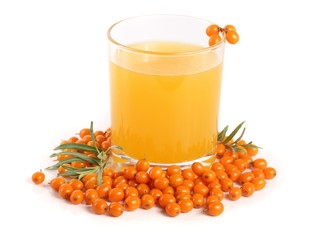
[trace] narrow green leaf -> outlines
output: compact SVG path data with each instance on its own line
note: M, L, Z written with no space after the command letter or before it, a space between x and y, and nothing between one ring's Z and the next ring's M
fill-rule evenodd
M56 157L60 155L64 155L66 154L71 155L75 157L80 158L80 161L86 161L96 165L100 164L98 163L99 159L92 157L87 156L81 153L75 152L71 152L63 151L61 152L52 154L50 157Z
M68 163L77 162L81 161L81 159L76 157L72 157L74 158L63 159L65 160L59 161L55 164L46 168L46 169L50 170L57 169L62 165Z
M79 174L75 172L67 171L68 172L58 173L57 176L78 176Z
M97 167L92 167L80 168L76 168L68 166L62 165L62 167L70 171L79 172L91 171L96 170L99 168Z
M74 149L79 151L83 151L90 152L96 154L97 154L97 151L95 147L83 144L75 143L65 143L67 144L63 144L53 149L56 151L57 150L70 149Z
M235 151L240 152L247 153L244 149L236 147L235 148L234 147Z
M232 138L233 140L233 138L242 126L243 125L245 121L244 121L238 125L234 130L223 142L223 144L224 144L228 143Z
M102 186L102 173L104 169L103 167L100 167L97 176L98 174L98 185L101 186Z
M226 135L226 133L228 129L228 125L219 133L218 138L218 142L222 142L224 138Z
M100 154L100 152L97 147L96 144L95 138L93 130L93 123L91 120L90 133L91 137L95 148L98 154Z
M243 145L244 148L258 148L262 149L262 147L257 146L253 144L249 144L251 145L248 144L247 145Z
M242 139L243 135L244 135L246 128L244 127L242 132L240 136L234 141L235 144Z

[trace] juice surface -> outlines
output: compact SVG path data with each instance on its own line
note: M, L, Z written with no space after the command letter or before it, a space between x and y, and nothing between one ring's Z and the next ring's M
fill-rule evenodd
M183 56L164 57L152 56L127 52L120 52L115 64L110 61L111 124L112 132L112 144L120 146L129 157L136 159L145 158L151 162L164 164L191 161L213 153L216 143L222 68L222 64L216 54L204 53L193 56ZM199 46L181 43L167 42L146 42L131 45L133 48L156 52L180 52L196 50L202 48Z

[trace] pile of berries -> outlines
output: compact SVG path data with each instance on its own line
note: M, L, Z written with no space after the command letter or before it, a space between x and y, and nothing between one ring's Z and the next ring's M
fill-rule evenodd
M225 208L222 202L226 193L230 200L235 201L242 197L250 197L255 192L264 188L267 180L273 179L276 175L276 169L268 167L265 159L259 158L254 160L253 157L258 153L258 148L244 148L245 151L233 153L228 146L220 143L217 146L217 159L209 168L198 162L193 163L191 168L183 169L176 165L172 165L165 169L157 166L150 168L150 163L144 159L140 160L134 165L125 167L122 171L115 172L112 168L104 168L102 174L101 187L98 183L98 176L95 172L87 174L80 180L67 176L59 176L51 180L49 184L63 198L70 201L74 204L82 204L91 205L95 214L103 214L107 212L112 216L117 217L123 214L124 210L131 211L141 208L150 209L156 205L164 209L167 215L174 217L182 213L186 213L194 209L203 208L203 212L211 216L219 216ZM95 132L96 143L106 150L111 143L111 130L103 132L99 131ZM91 145L91 140L87 139L89 129L83 129L80 133L80 140L75 137L70 138L68 142L78 142ZM44 175L41 171L33 174L32 179L35 184L41 184L44 180ZM87 162L74 166L78 168L88 168ZM246 144L242 139L237 143L241 147Z
M210 37L209 40L209 46L212 46L221 41L221 36L218 34L221 32L225 32L226 34L226 40L231 44L236 44L239 40L239 36L237 32L236 33L236 28L232 25L227 25L223 28L222 28L215 24L211 24L206 30L206 34Z

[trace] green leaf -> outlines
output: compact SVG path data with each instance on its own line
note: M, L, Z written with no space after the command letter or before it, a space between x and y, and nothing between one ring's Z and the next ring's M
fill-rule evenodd
M78 176L79 174L75 172L67 171L68 172L58 173L57 176Z
M218 138L218 142L222 142L224 138L226 135L226 133L228 129L228 125L219 133Z
M102 186L102 173L104 169L104 167L100 167L97 176L98 174L98 185L101 186Z
M87 156L81 153L76 152L72 152L62 151L64 152L55 153L50 156L51 157L56 157L60 155L64 155L66 154L71 155L75 157L80 158L80 161L86 161L96 165L100 164L99 163L99 159L92 157Z
M98 154L100 154L100 152L97 147L95 143L96 143L94 134L93 129L93 123L91 120L90 133L91 137L95 148Z
M57 169L62 165L67 163L71 164L69 163L76 162L80 162L81 160L80 158L74 157L72 158L65 159L61 161L60 161L53 165L46 168L46 169L50 170Z
M80 168L76 168L68 166L62 165L62 167L70 171L79 172L91 171L95 171L99 168L97 167L92 167Z
M244 121L238 125L234 130L223 142L224 145L230 141L232 138L233 140L233 138L242 126L243 125L245 121Z
M253 144L249 144L251 145L248 144L247 145L243 145L244 148L258 148L262 149L262 147L257 146Z
M245 126L241 134L234 142L235 144L242 139L243 136L245 132L246 129Z
M235 148L234 147L235 151L240 152L247 153L244 149L236 147Z
M97 152L97 151L95 147L83 144L75 143L65 143L67 144L63 144L53 149L56 151L57 150L70 149L74 149L80 151L84 151L94 153L96 156Z

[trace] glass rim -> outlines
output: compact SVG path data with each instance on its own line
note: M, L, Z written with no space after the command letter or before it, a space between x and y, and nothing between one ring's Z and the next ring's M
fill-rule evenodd
M138 18L153 16L171 16L184 17L189 18L214 24L214 23L205 19L197 17L187 16L189 15L168 14L150 14L148 15L143 15L126 18L115 23L111 26L109 28L107 32L107 37L110 42L128 51L145 54L158 55L171 55L169 56L178 55L192 55L216 50L218 47L224 44L226 39L226 35L225 31L221 32L222 36L222 40L217 43L211 46L206 47L202 47L196 50L179 52L158 52L143 50L131 47L128 46L120 43L113 39L112 35L111 37L111 32L115 26L125 21L133 19Z

